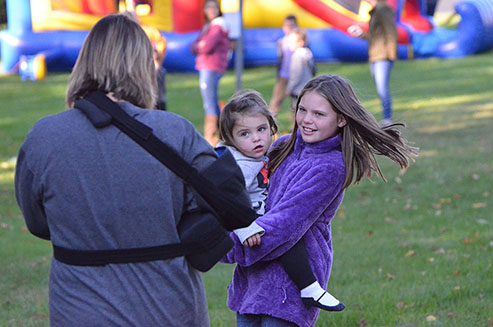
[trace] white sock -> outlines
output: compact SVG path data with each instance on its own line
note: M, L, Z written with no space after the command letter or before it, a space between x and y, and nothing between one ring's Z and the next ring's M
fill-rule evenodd
M301 297L308 298L312 297L315 301L319 299L322 294L324 294L323 296L318 302L326 306L335 306L337 305L341 302L338 300L329 293L324 290L316 280L315 282L306 287L301 290ZM323 293L326 292L325 294Z

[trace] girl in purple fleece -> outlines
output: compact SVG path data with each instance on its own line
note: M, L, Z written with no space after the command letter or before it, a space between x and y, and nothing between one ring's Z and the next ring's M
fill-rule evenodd
M303 238L311 267L319 284L326 286L329 279L333 256L331 234L331 221L343 199L345 189L352 183L356 183L375 172L385 180L376 160L375 154L384 155L397 163L403 168L408 167L412 156L417 153L417 149L409 146L396 127L403 124L395 124L381 128L372 115L360 103L349 83L341 77L332 75L321 75L309 81L301 92L296 105L296 116L291 136L282 136L271 147L269 155L271 176L265 214L257 219L256 223L265 230L260 246L246 247L234 235L235 246L227 256L228 262L237 263L232 281L228 289L228 307L238 313L236 326L263 326L274 319L275 326L314 326L319 312L317 308L304 306L299 290L283 268L279 258Z
M268 160L267 153L272 141L272 137L279 129L265 101L258 92L250 90L238 94L232 97L225 106L220 116L220 145L228 147L242 171L245 181L245 185L252 202L252 206L260 217L265 213L265 202L267 197L268 175ZM287 273L301 292L302 300L307 306L315 306L328 311L344 311L345 305L324 290L317 281L311 269L303 239L299 242L285 253L279 259ZM255 246L261 244L261 236L264 230L254 221L250 226L233 231L239 239L245 246Z

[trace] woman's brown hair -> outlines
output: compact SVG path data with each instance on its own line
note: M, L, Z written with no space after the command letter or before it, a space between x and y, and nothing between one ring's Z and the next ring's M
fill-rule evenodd
M89 33L83 45L71 75L67 90L66 103L68 108L73 107L74 102L84 97L92 91L101 91L111 95L120 100L126 101L143 108L153 108L155 104L157 95L157 86L153 56L153 48L147 36L140 26L135 22L121 14L111 14L99 20Z
M418 149L409 145L406 139L402 137L400 131L397 127L406 125L400 123L381 128L373 115L363 107L356 95L349 82L340 76L332 75L321 75L310 80L305 86L298 97L296 107L297 113L300 101L307 92L315 92L327 100L337 114L343 115L347 123L340 130L342 141L342 152L346 170L346 175L343 190L353 183L357 184L363 177L370 177L375 172L385 181L383 174L376 159L375 155L383 155L399 164L401 168L407 168L412 160L412 157L417 155ZM295 144L298 127L295 120L292 133L288 141L273 149L270 153L271 172L274 172L293 150Z

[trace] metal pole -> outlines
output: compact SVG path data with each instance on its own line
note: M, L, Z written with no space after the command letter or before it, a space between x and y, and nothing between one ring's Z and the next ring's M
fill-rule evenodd
M236 93L242 89L242 84L243 62L243 54L244 50L243 43L243 21L242 14L243 0L239 0L239 19L240 31L239 36L236 43L235 56L235 64L236 86Z

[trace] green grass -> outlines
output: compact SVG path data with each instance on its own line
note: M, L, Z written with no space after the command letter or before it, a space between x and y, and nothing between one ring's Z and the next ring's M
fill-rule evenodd
M394 67L391 83L396 120L405 121L409 127L403 133L422 150L415 163L403 175L396 166L385 159L380 160L389 183L384 183L377 178L351 187L333 223L333 232L335 257L329 290L348 305L343 313L321 313L317 326L482 326L493 326L493 222L492 216L493 148L493 93L491 88L493 77L493 57L491 53L455 60L399 61ZM26 231L22 217L16 205L13 191L14 159L28 129L41 117L64 110L64 94L69 74L50 74L46 79L36 82L21 82L18 76L0 76L0 326L48 326L48 308L47 285L51 252L49 243L35 238ZM196 74L169 74L168 79L169 107L193 122L202 131L203 113ZM226 306L226 288L231 278L233 267L221 264L205 275L212 326L234 326L234 314ZM380 119L380 106L366 63L358 64L319 64L319 72L343 75L351 81L364 105ZM258 89L269 101L274 80L274 67L247 69L243 81L244 87ZM234 89L234 74L230 71L221 81L220 98L226 101ZM286 102L280 118L283 133L289 129L290 114Z

